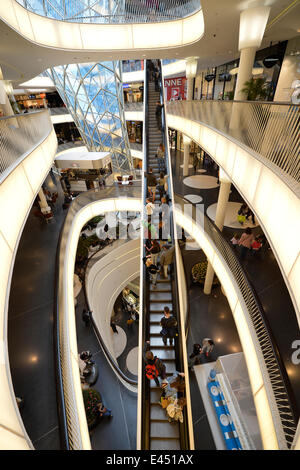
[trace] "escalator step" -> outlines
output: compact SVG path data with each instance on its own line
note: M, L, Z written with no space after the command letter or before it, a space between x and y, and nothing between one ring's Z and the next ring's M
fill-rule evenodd
M159 439L151 438L150 441L150 450L180 450L180 443L179 439Z
M167 421L168 419L165 409L163 409L158 403L156 404L151 405L150 410L150 419L151 421L156 420Z
M164 422L155 422L151 421L150 424L150 434L152 439L159 438L179 438L179 428L178 424L169 423L168 421Z

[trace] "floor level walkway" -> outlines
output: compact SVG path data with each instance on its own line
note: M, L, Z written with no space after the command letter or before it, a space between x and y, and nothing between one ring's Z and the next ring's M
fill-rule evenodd
M292 346L293 341L300 338L298 325L293 305L276 260L271 250L267 248L261 257L250 257L244 261L243 266L259 297L268 319L288 374L297 404L300 411L300 379L299 366L293 364L291 360L293 351ZM191 188L183 183L182 169L180 166L183 162L183 152L172 150L171 154L174 191L182 195L192 194L202 197L205 211L207 212L208 207L217 202L219 189L218 185L210 189ZM199 165L196 174L218 177L216 169ZM235 232L242 233L243 229L224 227L223 232L225 238L229 241ZM232 184L229 201L242 203L243 201L240 195ZM215 308L222 310L218 300L214 298L215 290L208 298L208 303L216 301ZM230 330L225 330L223 336L224 343L231 344ZM191 256L192 262L188 272L197 261L197 257L194 250ZM198 310L194 301L190 302L192 317L194 309L197 316ZM259 226L253 229L254 234L263 232ZM214 321L214 328L223 323L219 318L216 325ZM189 176L195 175L193 167L189 172ZM199 287L200 298L205 297ZM213 331L207 332L214 340ZM203 315L206 310L202 307Z

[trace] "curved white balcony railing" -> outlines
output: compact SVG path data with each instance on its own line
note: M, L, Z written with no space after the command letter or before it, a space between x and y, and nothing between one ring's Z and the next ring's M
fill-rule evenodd
M300 293L299 289L300 277L300 165L299 146L300 142L299 123L299 105L281 105L270 103L232 102L206 101L182 102L167 102L167 123L169 127L176 129L190 137L202 147L218 164L226 173L258 218L274 252L290 293L300 325ZM288 232L289 238L288 244L285 237Z
M0 345L1 349L0 358L0 449L6 450L27 449L33 448L25 429L17 406L10 373L7 339L7 318L11 279L15 257L20 237L31 206L53 162L57 147L57 139L47 110L40 112L4 118L0 118L0 160L1 164L0 181L0 250L1 254L0 275L1 280L0 299Z
M13 116L5 117L0 117L0 183L24 157L42 142L49 134L53 130L48 110L43 110L26 114L17 114Z
M155 22L156 14L148 15L146 22L141 22L142 16L136 17L138 22L129 22L101 24L92 22L87 23L64 21L39 15L28 10L22 6L15 0L8 0L0 3L0 19L26 39L40 46L61 50L82 52L86 55L86 51L103 52L134 51L138 52L156 49L160 50L190 45L200 40L204 33L204 22L202 9L195 10L188 16L180 16L167 22L164 18L161 22Z
M57 260L58 264L57 283L57 299L58 359L60 370L60 383L62 387L60 393L63 398L63 405L66 424L66 437L69 449L84 450L90 450L91 446L82 394L78 362L78 351L75 319L74 296L73 280L77 246L81 229L90 219L97 215L120 211L129 211L140 212L142 207L140 195L140 185L127 187L108 187L102 190L85 192L74 200L69 210L62 230Z
M200 9L200 0L125 0L109 2L110 6L105 6L105 2L101 0L89 2L84 6L84 3L76 0L61 0L55 3L50 0L17 0L18 3L34 13L54 19L71 22L111 24L120 23L145 23L149 21L156 22L163 22L182 18L190 15Z

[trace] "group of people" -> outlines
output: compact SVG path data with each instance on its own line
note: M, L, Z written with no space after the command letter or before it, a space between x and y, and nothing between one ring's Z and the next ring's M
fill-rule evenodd
M165 165L164 148L161 143L157 151L157 155L160 174L158 180L155 176L151 167L149 169L145 174L147 181L147 187L149 195L149 199L153 204L155 201L156 188L157 190L158 188L160 196L160 201L163 197L167 197L168 185L168 176L165 172Z
M166 371L166 367L162 360L155 356L150 349L150 342L146 341L144 349L145 372L146 376L149 381L154 380L157 387L161 388L161 394L159 403L166 411L169 422L183 422L183 408L186 404L185 393L185 378L184 374L176 371L171 378L167 379Z
M155 83L155 91L158 92L160 91L160 85L161 75L159 66L157 61L155 61L149 60L148 65L148 69L149 73L148 77L150 81L154 81Z
M240 250L241 260L245 260L248 254L252 254L254 256L261 250L265 236L261 235L254 236L252 229L248 226L240 236L238 233L235 233L231 240L232 246L236 250L238 246Z
M199 343L195 343L193 346L193 351L189 357L189 366L190 370L193 370L193 365L195 364L199 364L201 361L201 355L204 354L206 358L209 358L214 348L214 342L212 339L208 338L204 338L202 341L202 345Z
M150 280L154 289L156 288L158 273L161 277L166 279L168 275L169 266L172 264L174 256L175 250L175 246L167 244L162 244L156 239L152 240L148 238L145 243L145 247L146 255L145 260L146 270L149 275Z

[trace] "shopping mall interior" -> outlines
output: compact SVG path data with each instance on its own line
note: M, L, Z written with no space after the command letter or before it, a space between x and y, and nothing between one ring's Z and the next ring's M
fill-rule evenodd
M67 0L1 0L0 5L0 213L1 284L0 299L0 450L78 450L133 451L300 450L300 131L300 0Z

